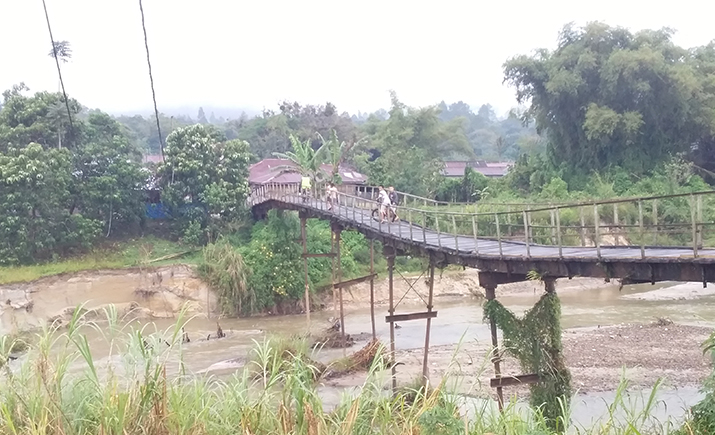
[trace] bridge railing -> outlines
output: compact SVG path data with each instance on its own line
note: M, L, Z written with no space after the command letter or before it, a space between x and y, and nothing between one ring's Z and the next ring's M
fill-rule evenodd
M565 248L595 247L598 257L607 256L610 246L627 246L633 248L633 257L657 256L657 248L676 247L689 250L693 257L698 257L705 246L715 246L715 191L700 192L641 198L630 198L559 205L529 206L515 210L479 211L475 212L407 205L397 206L403 225L388 223L379 225L379 230L426 243L432 243L462 250L467 249L478 253L487 250L494 254L508 256L510 248L516 243L523 246L518 252L526 252L526 257L553 256L553 249L546 253L538 248L542 246L558 247L558 256L563 256ZM326 209L322 186L307 198L301 198L297 186L267 185L256 191L254 202L271 198L291 202L304 202L311 207ZM343 194L339 195L341 207L334 209L336 214L363 224L370 221L372 212L377 206L375 199Z

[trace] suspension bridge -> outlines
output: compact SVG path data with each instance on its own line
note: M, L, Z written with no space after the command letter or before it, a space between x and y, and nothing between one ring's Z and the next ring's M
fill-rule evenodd
M306 273L306 310L309 322L310 305L306 263L310 257L331 257L338 259L332 287L339 292L341 331L344 336L342 289L357 282L370 281L373 338L375 334L373 282L376 275L371 264L370 275L342 282L340 267L340 233L344 230L355 230L382 244L388 267L389 308L385 321L390 324L390 351L394 362L395 341L394 322L422 319L427 321L422 375L427 379L431 319L438 315L433 306L434 269L448 265L459 265L478 269L480 283L487 299L495 299L497 285L537 278L544 282L546 292L555 292L555 280L559 278L588 277L618 280L623 284L668 281L715 282L715 246L714 222L703 217L715 215L715 191L573 203L533 204L461 204L440 202L400 192L404 204L398 206L399 220L382 222L376 218L376 202L372 194L359 195L341 194L338 203L332 207L319 196L302 196L295 185L267 184L254 189L247 200L255 217L262 218L272 209L297 211L301 218L303 251ZM395 314L393 287L394 258L403 255L429 257L428 281L429 290L425 312ZM333 249L331 253L308 253L305 235L305 222L309 217L329 221L333 232ZM500 406L503 402L502 387L524 382L539 382L536 374L505 377L500 375L499 358L494 358L495 376L491 383L497 390ZM497 325L491 321L492 347L498 348ZM395 368L392 364L393 389L396 385ZM375 255L371 244L371 259Z

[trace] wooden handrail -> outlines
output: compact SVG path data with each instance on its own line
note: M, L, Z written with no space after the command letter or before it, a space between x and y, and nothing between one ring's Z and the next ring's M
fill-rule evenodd
M379 231L427 244L429 238L438 247L458 250L469 249L477 253L482 249L497 249L479 241L495 240L500 257L504 255L504 242L519 242L525 244L527 257L531 259L535 245L558 246L558 258L564 258L563 247L586 246L586 241L590 240L599 258L612 242L602 241L603 237L612 237L615 245L637 247L641 258L646 258L648 249L655 248L659 238L677 243L688 243L681 248L691 250L695 258L703 248L703 231L715 229L715 221L705 222L703 216L703 199L715 199L715 190L634 198L621 198L565 204L559 203L506 211L480 211L474 206L474 212L442 210L416 205L398 205L398 211L408 227L389 222L376 225ZM322 183L313 186L308 197L302 196L298 185L269 184L253 188L246 203L252 206L271 198L296 203L301 202L317 209L326 210L326 204L322 199L324 191ZM339 191L339 206L334 210L339 216L363 225L373 217L363 211L378 208L373 195L361 196ZM663 220L663 216L658 214L658 206L668 199L686 199L690 208L688 216L676 222ZM629 208L618 210L621 204L629 204ZM652 235L653 245L647 244L646 239L651 240ZM427 199L410 195L428 203ZM714 204L710 201L708 206L711 210Z

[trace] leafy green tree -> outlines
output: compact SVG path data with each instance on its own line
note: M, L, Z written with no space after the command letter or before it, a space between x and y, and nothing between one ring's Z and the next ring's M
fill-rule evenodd
M55 253L65 254L88 248L98 234L100 227L97 221L86 218L78 213L70 214L66 207L70 200L70 187L73 183L71 154L68 150L49 149L45 150L41 145L33 143L21 148L9 148L0 157L0 230L4 236L0 240L0 264L12 264L23 263L50 258Z
M565 164L574 174L604 169L612 165L625 167L637 173L642 173L667 158L670 153L689 151L692 145L713 137L712 94L713 68L699 69L694 67L694 60L699 54L676 46L671 39L672 31L668 29L632 33L626 29L598 23L592 23L580 28L568 25L561 31L557 48L553 51L542 49L532 56L516 56L504 64L505 81L515 87L518 101L530 105L524 115L526 119L535 119L538 130L548 133L551 162L556 165Z
M396 189L424 195L431 195L437 188L444 159L460 156L471 158L474 154L464 134L462 118L457 118L447 123L442 122L439 117L439 110L435 107L417 109L409 108L399 101L396 95L392 93L392 106L387 121L372 117L362 126L366 138L361 146L362 155L356 159L359 164L359 168L367 173L372 183L388 185L393 185Z
M73 152L74 168L73 175L75 180L73 184L74 200L71 212L77 207L86 216L105 222L107 237L111 232L113 224L135 222L140 220L143 214L141 189L151 174L141 168L141 153L128 139L122 126L108 115L100 112L90 114L86 121L84 139Z
M229 221L240 216L248 193L248 169L250 158L249 147L246 142L239 140L226 141L224 135L214 127L198 124L178 129L168 136L165 151L165 161L158 169L160 184L163 188L162 199L180 216L183 207L189 206L188 213L185 217L188 223L200 221L204 229L208 224L208 216L216 216ZM203 209L207 213L196 212L197 208Z
M10 90L3 93L4 99L3 107L0 113L0 151L5 152L9 146L16 147L23 147L33 142L41 145L45 148L57 147L59 143L70 143L69 138L79 136L81 127L78 122L74 127L74 131L71 131L63 97L60 93L38 92L31 96L26 96L21 93L28 89L23 85L19 85ZM75 99L69 99L69 105L73 117L81 112L81 106ZM60 108L64 109L63 113Z
M487 177L467 166L464 176L460 179L444 178L435 195L435 199L440 201L461 202L475 202L480 200L486 194L489 183Z

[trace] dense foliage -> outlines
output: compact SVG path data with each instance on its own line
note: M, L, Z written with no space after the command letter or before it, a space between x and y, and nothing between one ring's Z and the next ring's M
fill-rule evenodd
M711 165L715 139L715 44L689 50L677 46L671 41L672 31L665 29L656 31L648 30L633 33L624 28L612 27L599 23L592 23L580 28L568 25L561 32L556 50L540 50L531 56L522 55L511 59L504 66L506 81L516 87L518 102L530 105L524 116L535 121L538 130L547 134L550 160L557 167L563 166L567 172L602 170L614 166L638 173L651 169L671 153L694 152L704 165Z
M703 344L703 352L710 355L713 366L713 371L705 381L701 391L705 394L705 397L691 409L691 420L686 422L684 426L679 433L683 434L703 435L715 433L715 332Z
M242 254L249 269L248 285L255 296L254 312L268 310L274 313L294 312L302 308L304 292L304 263L302 257L302 245L296 241L301 237L299 220L294 213L271 211L266 220L258 223L253 227L250 243L238 249ZM341 268L345 276L354 275L358 269L354 252L367 249L367 243L361 235L351 232L343 232L341 239ZM310 220L306 229L306 236L308 243L308 251L312 253L331 253L331 231L327 223ZM308 275L312 293L320 285L330 284L333 267L329 258L310 258L308 262Z
M80 105L72 99L69 104L74 119L70 123L62 95L41 91L31 96L26 95L27 88L22 84L4 93L3 107L0 112L0 231L4 235L0 240L0 264L16 264L48 259L88 248L102 232L109 235L114 227L126 228L142 220L140 189L148 175L140 168L140 152L128 139L122 126L106 114L94 111L80 117Z
M216 229L210 227L212 217L218 219L220 223L229 222L239 217L249 191L248 184L248 168L250 157L247 143L240 140L226 140L222 133L213 127L198 124L178 129L168 136L165 151L165 159L158 169L159 184L162 188L162 202L169 207L174 218L181 222L185 238L196 244L205 243Z

